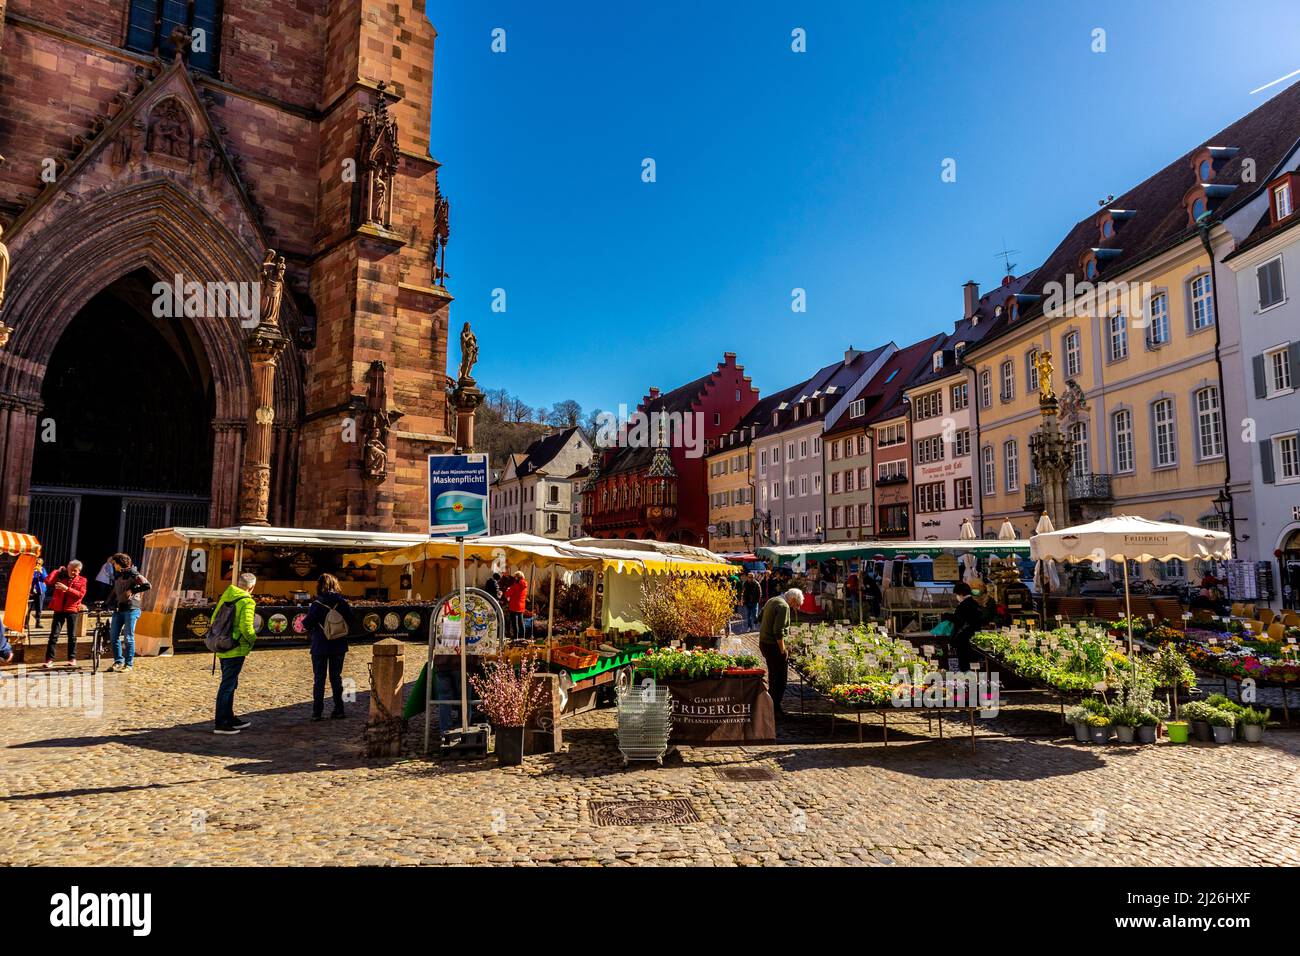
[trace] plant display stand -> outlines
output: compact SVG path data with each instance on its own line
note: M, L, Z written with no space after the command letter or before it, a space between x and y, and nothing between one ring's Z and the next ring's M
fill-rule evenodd
M632 760L653 760L662 767L664 757L668 752L672 721L672 698L667 686L655 684L639 686L620 679L616 697L618 710L618 744L625 766Z

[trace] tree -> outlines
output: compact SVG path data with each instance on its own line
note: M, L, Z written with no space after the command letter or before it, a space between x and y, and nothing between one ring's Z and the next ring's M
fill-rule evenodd
M557 427L576 427L582 420L583 413L581 406L575 400L569 399L553 404L548 416L548 424Z

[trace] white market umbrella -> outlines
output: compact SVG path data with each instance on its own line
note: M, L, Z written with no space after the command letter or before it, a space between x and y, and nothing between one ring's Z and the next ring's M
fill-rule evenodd
M961 559L963 567L963 580L969 584L978 578L977 560L974 554L968 553L963 555ZM971 519L968 517L963 520L959 533L958 540L968 541L977 539L977 535Z
M1048 585L1052 590L1059 590L1060 584L1055 561L1048 559L1041 559L1035 562L1034 577L1035 584L1041 594L1045 591L1044 584ZM1055 529L1048 513L1044 512L1041 516L1035 528L1035 535L1054 533ZM1047 611L1046 605L1044 605L1044 615Z
M1008 519L1004 519L1004 521L999 529L997 536L998 540L1016 540L1017 536L1014 527Z
M1132 618L1127 567L1127 560L1139 561L1179 559L1228 560L1232 558L1232 541L1229 533L1129 516L1116 516L1061 530L1034 535L1030 541L1030 554L1036 560L1083 560L1102 561L1108 559L1120 562L1124 569L1125 607L1128 624L1128 648L1131 659L1133 653Z
M976 540L977 535L971 519L967 516L963 521L958 538L960 540Z

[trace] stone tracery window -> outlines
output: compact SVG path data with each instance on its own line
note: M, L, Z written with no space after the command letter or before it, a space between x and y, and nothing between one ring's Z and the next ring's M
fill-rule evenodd
M171 33L179 27L192 37L187 61L193 68L214 74L217 70L221 23L221 0L131 0L125 45L130 49L157 55L168 62L176 55Z

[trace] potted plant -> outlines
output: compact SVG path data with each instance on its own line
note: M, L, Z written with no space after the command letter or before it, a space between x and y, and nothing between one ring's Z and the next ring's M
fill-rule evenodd
M1116 705L1111 708L1110 717L1119 743L1126 743L1130 744L1135 742L1136 730L1141 722L1143 715L1142 709L1131 703Z
M1092 714L1088 709L1080 705L1067 709L1064 716L1067 723L1073 725L1076 742L1087 743L1090 739L1088 720Z
M1174 720L1166 723L1165 726L1166 733L1170 742L1180 744L1188 742L1190 726L1188 722L1184 720Z
M1237 715L1229 710L1218 708L1211 708L1207 718L1213 734L1213 741L1217 744L1232 743Z
M1182 709L1183 716L1191 725L1197 740L1208 741L1212 739L1209 721L1209 715L1218 709L1211 706L1207 701L1194 701L1185 705Z
M1269 709L1258 709L1250 707L1246 707L1241 709L1237 716L1237 726L1241 733L1242 739L1248 742L1260 742L1270 714Z
M1094 714L1088 718L1089 734L1091 742L1095 744L1104 744L1109 741L1111 726L1110 717L1102 714Z
M493 729L498 766L520 765L522 761L527 723L540 707L545 693L545 683L533 680L537 666L537 656L528 656L517 666L506 660L489 662L482 676L476 675L469 678L472 686L481 699L480 708L488 717Z
M1149 709L1140 712L1139 721L1136 727L1136 738L1138 743L1143 744L1155 743L1161 716Z

